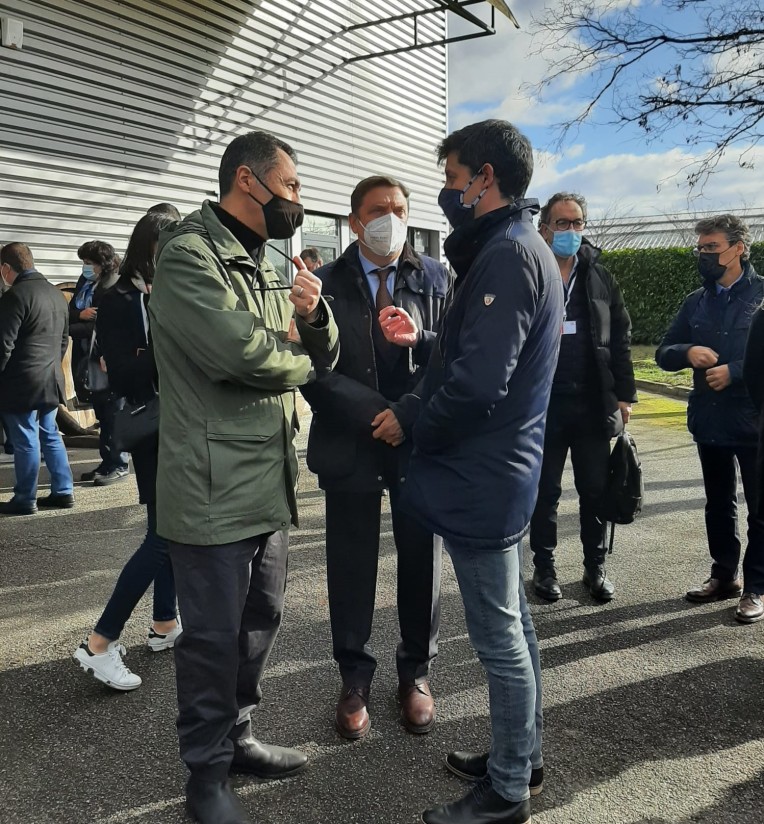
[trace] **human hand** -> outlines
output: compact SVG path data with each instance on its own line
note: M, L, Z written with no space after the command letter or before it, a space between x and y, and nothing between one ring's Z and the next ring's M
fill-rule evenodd
M392 446L397 447L402 443L405 437L401 427L395 415L392 410L388 408L379 413L372 422L371 426L375 429L372 434L373 438L382 440Z
M701 346L692 346L687 353L688 359L693 368L704 368L713 367L718 361L718 354L713 350L707 347Z
M292 259L298 270L295 276L289 299L295 307L295 311L309 323L314 321L317 313L317 309L321 295L322 285L321 280L306 269L303 260L297 256Z
M286 341L291 343L302 344L301 338L297 329L295 321L293 317L290 322L286 338Z
M715 391L721 391L731 384L731 378L728 364L711 368L706 371L706 380L709 386Z
M379 314L379 322L385 338L389 343L403 347L414 347L418 342L420 333L412 317L403 309L399 307L391 306L381 310Z
M628 402L618 401L618 406L621 412L624 426L628 424L632 413L632 405Z
M79 315L80 320L86 321L95 320L97 315L97 308L93 307L89 307L89 308L82 310Z

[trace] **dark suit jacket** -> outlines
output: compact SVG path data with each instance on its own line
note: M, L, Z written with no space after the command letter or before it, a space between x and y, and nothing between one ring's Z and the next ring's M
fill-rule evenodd
M56 406L64 400L64 384L62 361L68 345L68 306L64 295L39 272L33 270L21 274L0 301L0 413L23 413Z

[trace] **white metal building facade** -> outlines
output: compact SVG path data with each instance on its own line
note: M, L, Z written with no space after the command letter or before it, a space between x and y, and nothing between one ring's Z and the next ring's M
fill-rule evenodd
M53 280L73 280L81 267L75 251L83 241L99 238L123 251L132 226L152 203L171 201L185 214L217 195L217 170L223 149L233 136L257 127L272 131L293 145L299 154L304 203L309 214L302 237L294 238L292 251L321 240L330 252L342 249L350 240L346 217L353 185L368 174L387 173L400 178L412 189L410 226L419 229L417 245L437 252L439 236L446 226L435 201L442 182L433 151L446 130L446 63L444 46L354 63L336 72L330 69L341 60L369 49L393 48L406 43L410 26L401 22L338 37L341 27L391 14L413 11L431 4L417 0L293 0L0 0L0 15L24 23L23 48L0 48L0 243L18 239L33 247L40 270ZM432 14L418 19L419 29L433 39L445 36L445 18Z

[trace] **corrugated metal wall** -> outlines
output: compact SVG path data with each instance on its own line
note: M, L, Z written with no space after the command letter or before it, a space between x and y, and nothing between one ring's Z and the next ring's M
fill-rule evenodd
M341 26L433 5L422 0L363 1L337 0L267 0L257 3L222 0L0 0L0 15L22 20L25 30L23 51L0 47L0 241L23 240L33 247L41 270L52 279L72 279L79 268L75 250L85 239L100 238L123 250L132 227L148 206L167 199L188 213L217 191L216 173L222 151L232 136L254 127L272 130L298 150L306 209L346 216L353 183L370 173L387 172L398 176L413 189L411 226L440 231L445 226L435 200L442 181L434 161L434 148L446 128L446 61L442 47L359 63L332 75L324 72L341 57L410 43L411 24L397 23L349 37L330 36ZM443 37L445 24L441 15L419 20L420 37Z

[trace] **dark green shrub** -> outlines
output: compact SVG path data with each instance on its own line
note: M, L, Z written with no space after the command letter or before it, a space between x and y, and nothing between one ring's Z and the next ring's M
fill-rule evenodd
M639 344L651 344L658 343L673 319L684 298L701 285L694 258L688 249L662 249L626 250L603 252L601 262L616 278L623 291L626 305L632 320L633 342ZM764 277L764 243L754 243L751 249L751 260L758 273Z

